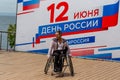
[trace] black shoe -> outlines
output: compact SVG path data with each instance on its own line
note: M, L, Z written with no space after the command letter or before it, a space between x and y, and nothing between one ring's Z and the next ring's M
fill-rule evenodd
M62 72L62 69L60 68L56 69L59 71L57 72Z
M58 69L54 69L54 72L58 72Z

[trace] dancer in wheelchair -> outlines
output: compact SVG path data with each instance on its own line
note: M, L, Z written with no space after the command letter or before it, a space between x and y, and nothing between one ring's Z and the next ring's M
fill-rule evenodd
M54 72L62 72L63 63L62 56L66 56L65 55L70 53L70 49L68 45L66 40L63 38L62 37L62 32L60 31L56 31L55 35L56 37L52 39L52 41L50 45L48 53L48 57L53 56L55 57L54 66Z

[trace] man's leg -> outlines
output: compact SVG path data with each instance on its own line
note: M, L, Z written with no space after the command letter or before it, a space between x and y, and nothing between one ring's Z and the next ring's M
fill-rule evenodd
M63 64L64 66L64 61L63 57L67 56L66 55L66 53L68 49L66 46L65 49L60 52L59 59L59 71L62 72Z
M63 64L62 56L59 56L59 72L62 72Z
M54 67L54 71L57 72L58 70L59 63L58 65L59 56L55 56Z
M54 51L55 60L54 63L54 71L57 72L58 72L59 64L59 53L60 55L59 51Z

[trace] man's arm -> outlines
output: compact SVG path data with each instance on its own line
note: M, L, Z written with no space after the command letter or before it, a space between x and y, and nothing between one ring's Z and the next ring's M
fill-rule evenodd
M53 39L50 44L50 45L47 56L50 57L52 55L53 51L53 46L54 44Z
M70 48L67 42L66 40L65 45L67 48L67 54L70 54Z

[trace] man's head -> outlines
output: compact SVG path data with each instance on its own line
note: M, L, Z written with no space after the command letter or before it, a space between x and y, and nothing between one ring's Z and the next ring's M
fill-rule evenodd
M62 32L60 31L56 31L55 35L57 39L60 39L62 36Z

